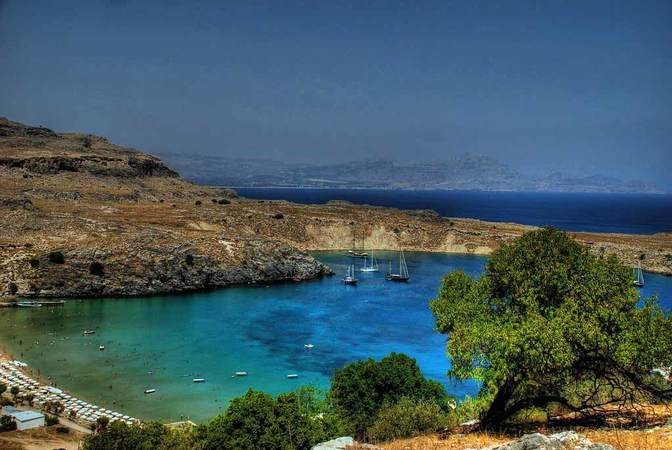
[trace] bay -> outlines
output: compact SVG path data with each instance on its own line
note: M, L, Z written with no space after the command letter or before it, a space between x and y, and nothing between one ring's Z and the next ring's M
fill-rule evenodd
M392 352L402 352L416 358L425 376L442 382L450 394L460 398L478 392L478 384L473 381L459 383L448 380L445 375L450 366L445 353L445 337L435 332L427 302L436 295L442 276L455 269L476 276L481 272L487 260L478 256L419 253L407 253L411 279L409 284L384 281L384 266L379 273L359 273L360 283L355 287L343 285L340 280L346 268L353 260L339 252L317 252L316 256L336 270L336 276L308 282L234 288L182 295L146 297L69 300L62 308L0 309L0 341L15 355L43 374L53 377L59 386L90 402L145 420L175 421L187 417L197 422L205 421L223 410L231 399L242 394L250 387L274 394L290 391L308 383L326 390L335 370L353 361L370 357L378 359ZM658 294L667 310L672 309L672 278L646 273L646 285L642 290L643 295ZM376 252L382 264L395 253ZM232 377L236 371L248 371L248 377ZM94 328L96 335L84 337L82 331ZM206 383L194 384L192 378L205 377ZM156 394L143 395L146 388L156 388ZM296 380L286 378L293 373L300 375ZM304 344L314 344L314 349L305 349ZM98 345L105 345L105 351L98 351Z

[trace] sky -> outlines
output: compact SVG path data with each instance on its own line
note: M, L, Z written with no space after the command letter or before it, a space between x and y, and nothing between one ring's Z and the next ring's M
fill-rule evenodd
M81 131L106 136L113 142L153 153L206 154L320 163L367 159L442 161L463 153L487 154L533 175L561 171L574 175L599 174L650 181L672 189L672 1L448 1L172 1L108 0L56 1L0 0L0 116L61 131Z

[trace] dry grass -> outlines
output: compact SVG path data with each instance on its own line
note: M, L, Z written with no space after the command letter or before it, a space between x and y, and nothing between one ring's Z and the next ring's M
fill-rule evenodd
M399 440L393 442L377 444L384 450L452 450L470 448L480 448L504 443L513 439L509 436L486 433L474 433L464 434L452 434L444 436L434 435L420 436L415 438Z
M603 430L583 429L575 430L595 443L603 443L611 445L617 450L672 450L672 428L659 428L650 430L631 430L615 429ZM454 450L470 448L482 448L494 445L500 445L516 438L511 436L482 433L469 433L467 434L452 434L445 437L435 435L431 435L396 441L389 443L377 444L384 450Z
M56 432L54 427L48 427L24 431L18 431L8 432L0 434L0 449L5 450L49 450L56 449L77 450L80 442L84 435L75 431L71 430L69 434L64 434Z
M598 442L612 445L617 450L668 450L672 449L672 429L668 428L659 428L661 429L643 430L625 430L621 429L603 430L583 430L583 434L589 439L594 442Z

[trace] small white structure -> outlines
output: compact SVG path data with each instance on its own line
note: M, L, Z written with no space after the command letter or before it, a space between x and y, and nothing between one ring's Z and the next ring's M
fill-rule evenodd
M15 419L17 426L17 431L26 430L43 426L45 425L45 416L39 412L31 411L25 411L19 410L10 406L5 406L0 411L2 415L7 415L12 417Z

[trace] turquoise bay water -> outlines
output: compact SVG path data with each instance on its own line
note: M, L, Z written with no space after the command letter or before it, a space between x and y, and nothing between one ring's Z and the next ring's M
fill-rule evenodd
M370 357L379 358L393 351L406 353L415 358L426 376L443 382L450 393L458 397L475 393L478 388L476 382L452 383L444 376L450 365L445 355L445 338L434 331L428 300L436 295L442 274L458 269L477 276L487 261L477 256L413 253L407 255L411 281L407 284L390 283L383 280L384 268L379 273L359 273L360 283L357 287L345 286L339 281L351 259L339 253L323 252L316 255L338 272L334 277L303 283L227 289L197 294L126 299L96 299L69 301L61 308L0 310L0 339L12 353L84 400L143 419L175 420L185 415L196 421L205 421L225 408L231 398L241 395L250 387L276 394L292 390L303 384L316 384L326 389L335 369L355 360ZM647 274L644 296L657 292L666 308L672 309L672 278ZM231 377L235 371L248 371L248 377ZM82 330L95 329L95 336L83 337ZM207 383L193 384L193 377L204 377ZM380 252L381 262L396 255ZM156 388L156 394L144 395L143 389ZM298 373L299 379L286 379L289 373ZM312 351L304 348L306 343L314 344ZM106 351L98 351L98 345L105 345Z

